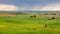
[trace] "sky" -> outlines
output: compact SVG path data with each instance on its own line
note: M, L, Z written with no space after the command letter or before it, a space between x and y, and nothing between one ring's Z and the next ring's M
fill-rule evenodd
M0 11L55 11L59 10L60 12L60 0L0 0Z

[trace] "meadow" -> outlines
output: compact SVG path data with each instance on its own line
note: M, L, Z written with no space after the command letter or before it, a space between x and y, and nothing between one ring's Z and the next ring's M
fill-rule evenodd
M57 15L48 15L46 16L46 15L44 15L45 14L45 12L23 12L23 13L20 13L19 12L16 14L16 16L0 16L0 34L60 34L60 16L59 15L57 16ZM36 15L36 17L29 17L34 15ZM55 19L51 19L52 17L55 17ZM52 12L49 12L49 13L52 13ZM50 18L51 20L49 20ZM47 13L47 12L46 13Z

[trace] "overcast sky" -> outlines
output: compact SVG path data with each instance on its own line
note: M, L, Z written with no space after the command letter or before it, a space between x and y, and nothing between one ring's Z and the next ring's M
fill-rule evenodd
M0 10L7 11L42 11L40 10L44 11L48 11L52 10L50 11L60 10L60 0L0 0Z

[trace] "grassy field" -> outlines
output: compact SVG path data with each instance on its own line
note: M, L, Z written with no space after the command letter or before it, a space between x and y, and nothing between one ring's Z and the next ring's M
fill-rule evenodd
M58 18L57 19L51 20L47 20L53 16L51 16L47 15L49 16L42 15L43 13L42 14L38 13L39 14L32 12L34 13L22 14L18 14L15 16L0 16L0 34L60 34L60 16L58 16L54 15L54 17ZM36 14L38 16L36 18L32 17L29 16ZM48 27L45 26L46 24L47 26Z

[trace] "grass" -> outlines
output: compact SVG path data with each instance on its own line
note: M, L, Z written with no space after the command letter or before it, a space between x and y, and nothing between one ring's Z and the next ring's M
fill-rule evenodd
M11 17L7 16L0 16L0 34L60 34L60 18L58 21L57 19L53 20L48 20L48 18L52 17L51 15L50 17L48 16L49 17L37 15L37 17L35 18L30 18L30 17L29 13L28 15L20 15L19 13L19 15ZM46 24L49 26L45 27L45 25Z

